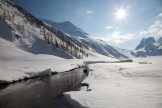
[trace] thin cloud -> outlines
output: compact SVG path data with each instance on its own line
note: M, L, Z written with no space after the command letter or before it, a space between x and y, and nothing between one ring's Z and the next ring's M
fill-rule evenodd
M120 29L118 27L112 26L105 26L105 29L114 30L118 31Z
M135 38L134 34L124 34L119 31L115 31L109 36L111 37L99 37L93 36L94 38L102 40L108 43L108 44L115 45L123 44L123 43L133 40Z
M162 13L160 13L159 16L162 17Z
M89 21L90 20L92 19L92 15L93 11L91 10L87 10L86 13L86 17Z
M162 28L160 31L159 30L157 34L160 36L162 36Z
M144 36L155 36L155 37L161 37L162 36L162 20L159 18L157 20L155 20L152 25L148 27L148 29L144 31L140 31L139 34ZM162 17L162 13L159 13L159 15L157 16ZM159 20L158 20L159 19Z
M87 9L86 14L92 14L94 12L92 10L88 10Z
M111 36L111 40L115 43L117 44L121 44L129 41L133 39L134 39L134 34L123 34L119 31L114 31Z
M113 45L117 45L125 43L134 39L134 34L123 34L119 31L115 31L110 35L112 36L108 38L96 37L94 38L97 38L101 40L105 41L110 44Z
M154 21L154 23L145 31L140 31L140 35L153 36L162 36L162 21L158 20Z
M106 29L113 29L115 27L111 26L105 26Z

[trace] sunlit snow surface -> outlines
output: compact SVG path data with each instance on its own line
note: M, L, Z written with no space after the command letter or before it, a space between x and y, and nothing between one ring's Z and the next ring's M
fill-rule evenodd
M132 63L105 63L91 64L90 67L93 71L91 71L88 78L83 82L88 83L89 83L89 89L91 89L91 91L87 91L84 89L81 91L75 91L67 92L63 95L65 95L67 100L76 107L80 107L101 108L162 108L162 57L158 57L142 58L134 59Z
M35 55L20 49L21 48L16 47L12 42L0 38L0 83L6 83L21 80L25 78L29 78L39 76L50 74L52 72L62 72L70 70L78 67L83 65L83 63L82 61L78 61L74 59L71 60L65 59L50 55L40 54Z
M43 35L39 35L39 29L32 25L28 23L24 26L25 33L20 31L22 31L19 26L24 24L23 18L19 11L16 10L9 6L2 4L6 10L15 15L15 21L11 22L7 20L6 22L0 20L0 83L17 81L23 79L46 74L50 74L50 72L62 72L67 71L71 69L76 68L83 64L84 61L89 61L97 64L90 64L90 73L88 78L84 82L89 84L89 91L87 91L83 88L79 91L66 92L65 96L68 102L76 107L107 108L162 108L162 57L156 57L142 58L134 59L132 63L110 63L118 60L113 58L108 57L95 53L91 51L86 51L89 53L89 57L85 59L80 60L76 59L67 60L59 57L69 58L73 58L73 57L57 49L52 50L53 47L45 45L43 42ZM15 29L15 34L22 36L20 40L12 39L11 32L8 25ZM97 61L104 61L109 63L100 63ZM105 43L101 43L98 47L100 48ZM90 42L95 39L90 39L89 43ZM50 54L56 55L54 56L48 54Z

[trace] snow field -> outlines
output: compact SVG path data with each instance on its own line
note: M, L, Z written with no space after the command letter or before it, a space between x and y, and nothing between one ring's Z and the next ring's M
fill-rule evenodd
M149 57L151 58L136 59L132 60L135 62L131 63L105 63L91 64L90 67L91 71L88 78L84 81L84 83L88 83L91 90L92 91L85 91L83 88L83 91L75 91L67 92L64 94L68 102L74 105L74 108L80 107L101 108L161 108L162 106L162 61L162 57ZM142 64L139 62L142 62L146 64Z

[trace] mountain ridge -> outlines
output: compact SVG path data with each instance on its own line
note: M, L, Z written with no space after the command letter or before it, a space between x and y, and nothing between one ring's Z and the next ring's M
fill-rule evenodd
M2 25L1 23L0 28L3 28L3 25L7 26L10 34L9 33L6 37L6 33L2 31L1 33L2 33L0 37L1 38L8 40L15 44L16 46L17 47L28 52L30 52L34 54L46 54L53 55L65 58L71 58L69 59L76 58L82 58L87 56L87 53L86 53L84 48L79 46L70 40L68 40L69 38L64 39L60 38L63 35L67 36L66 35L66 34L60 31L59 30L59 34L55 34L50 28L46 27L42 21L34 16L24 9L18 5L9 0L1 0L0 5L0 18Z
M69 21L57 22L55 22L50 20L44 19L41 20L47 24L51 25L51 26L56 28L64 32L73 36L77 36L83 38L88 38L86 37L90 34L88 34L81 29L77 27Z
M106 42L102 40L98 39L96 39L90 36L90 35L82 37L77 35L72 34L74 33L69 33L69 32L67 33L66 30L64 30L64 26L65 27L67 26L63 24L65 23L57 23L57 25L53 24L55 23L56 23L56 22L48 20L41 20L46 24L52 28L54 28L59 30L63 32L68 34L68 36L74 41L80 42L83 46L89 50L92 50L93 51L107 56L119 58L129 58L134 56L131 53L131 52L120 49L121 48L114 47L110 45ZM76 29L76 28L80 30L82 30L78 32L83 32L82 34L86 33L87 34L89 33L87 33L81 29L77 27L73 24L72 25L71 21L69 26L71 30L71 31L75 31ZM74 29L73 27L74 25L75 27ZM72 27L70 27L71 24ZM69 24L69 21L68 22ZM62 26L59 26L60 25Z

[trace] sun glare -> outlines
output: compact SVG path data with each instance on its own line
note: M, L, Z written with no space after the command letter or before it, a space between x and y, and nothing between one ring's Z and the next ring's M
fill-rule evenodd
M115 14L117 19L120 20L126 19L125 18L127 14L126 15L126 10L125 10L121 8L122 9L118 9Z

